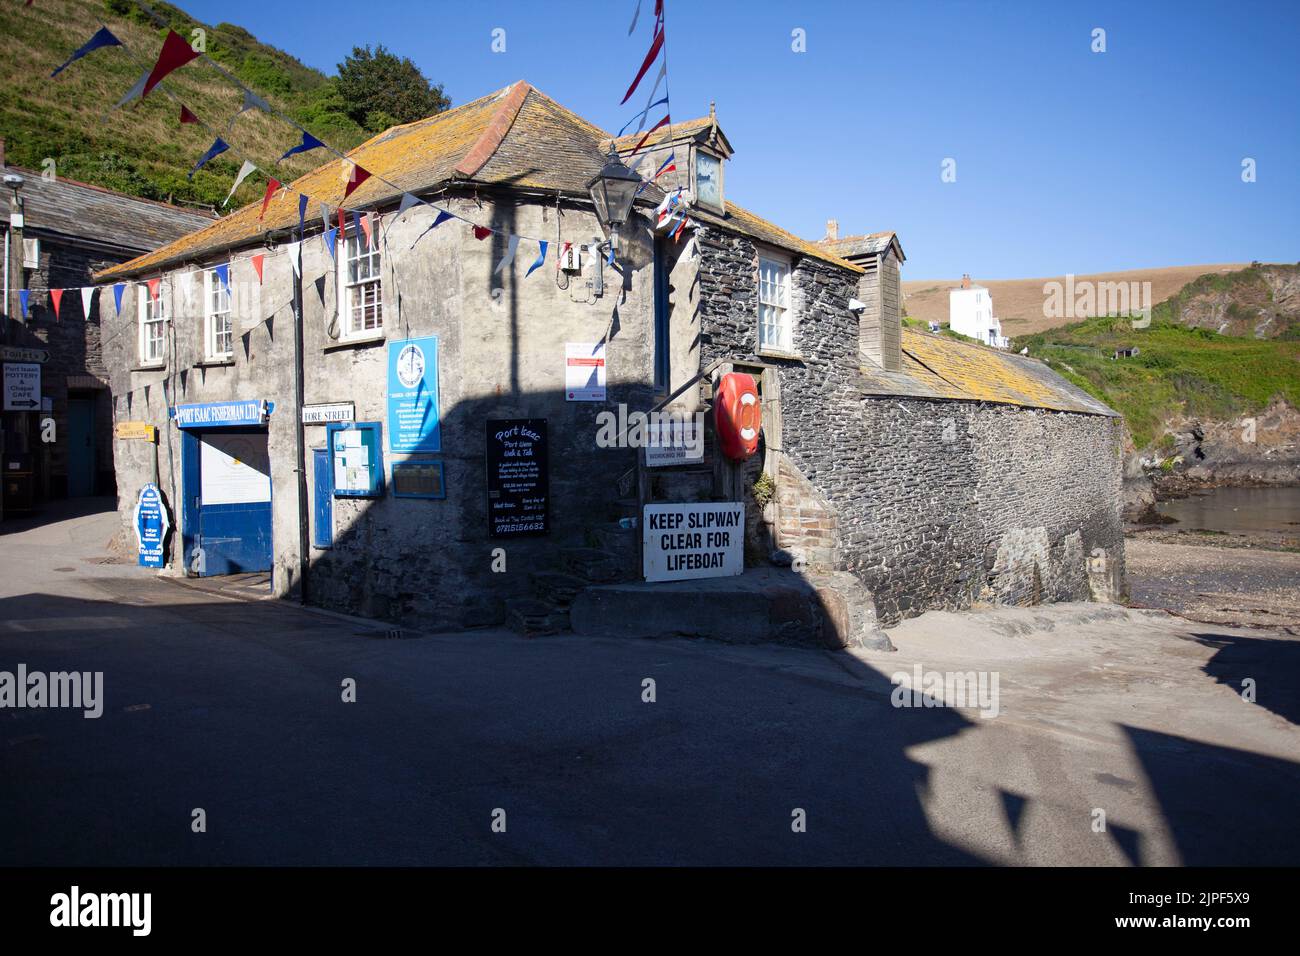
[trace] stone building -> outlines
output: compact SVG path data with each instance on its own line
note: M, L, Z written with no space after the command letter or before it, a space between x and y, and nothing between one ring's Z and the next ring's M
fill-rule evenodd
M275 196L98 277L129 285L108 358L119 419L151 423L163 430L160 448L116 444L124 538L139 489L155 475L178 528L166 548L173 574L269 570L272 591L334 608L447 629L506 621L525 627L557 627L577 593L640 580L648 507L741 501L745 566L787 565L853 582L884 623L929 607L966 607L974 600L1102 599L1119 591L1123 566L1119 503L1119 427L1115 415L1034 361L899 328L895 274L903 252L894 238L864 264L796 236L727 200L723 172L733 153L714 115L656 133L618 139L614 145L647 181L613 256L587 187L605 162L610 136L523 82L442 114L390 130L352 151L348 160L373 174L344 199L350 167L336 161L300 179ZM664 465L618 427L619 442L602 441L610 417L708 412L729 372L751 373L762 401L763 427L760 451L740 466L724 461L711 428L698 455ZM514 489L499 480L528 453L540 467ZM425 395L419 440L409 442L411 395ZM523 502L525 522L501 524L499 510ZM300 195L311 209L300 226Z
M131 197L102 188L4 165L4 148L0 140L0 167L7 179L0 215L5 251L3 356L9 364L39 365L42 408L10 409L3 413L3 440L9 513L46 499L114 494L111 399L108 392L109 376L101 355L100 312L114 308L110 289L93 292L88 315L79 291L93 287L93 275L211 223L212 217L166 204ZM42 422L53 420L53 441L42 441ZM51 289L66 289L55 313ZM26 315L21 303L26 292Z

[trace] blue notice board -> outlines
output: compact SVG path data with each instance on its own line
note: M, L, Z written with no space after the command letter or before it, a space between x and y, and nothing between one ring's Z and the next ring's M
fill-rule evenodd
M438 340L436 335L389 342L388 347L388 380L387 387L389 447L392 452L441 452L438 399Z

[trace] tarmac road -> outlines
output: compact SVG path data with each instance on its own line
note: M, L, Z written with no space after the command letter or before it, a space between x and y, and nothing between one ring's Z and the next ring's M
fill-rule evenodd
M115 523L112 513L91 512L0 524L0 670L103 672L103 715L93 720L72 709L0 708L0 865L219 864L1139 864L1300 862L1300 705L1300 640L1279 632L1197 624L1164 614L1090 605L925 615L890 632L899 652L836 653L682 640L632 641L564 636L530 640L495 630L383 640L380 626L277 602L227 599L129 565L98 564ZM982 718L979 707L894 707L893 673L928 671L998 674L998 716ZM1256 681L1256 702L1242 700L1242 679ZM207 832L193 832L194 810L204 811ZM355 681L355 703L342 700L347 679Z

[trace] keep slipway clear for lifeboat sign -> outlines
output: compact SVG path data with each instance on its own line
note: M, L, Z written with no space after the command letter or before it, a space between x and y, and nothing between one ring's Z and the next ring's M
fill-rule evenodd
M740 502L645 505L643 529L643 571L645 579L651 582L740 575L743 571L744 508Z

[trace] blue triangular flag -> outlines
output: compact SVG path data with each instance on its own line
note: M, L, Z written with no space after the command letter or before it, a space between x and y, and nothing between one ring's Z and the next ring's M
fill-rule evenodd
M304 235L305 223L305 216L309 200L308 196L304 194L300 194L299 199L299 227L300 239Z
M357 238L358 244L360 241L360 237L364 235L361 223L361 218L358 212L354 210L351 214L354 230L354 234Z
M192 180L194 174L211 160L225 151L230 147L218 136L207 152L203 155L187 177Z
M613 266L615 263L615 251L613 243L610 243L610 247L607 262L608 265Z
M327 250L333 259L336 255L337 227L332 227L324 233L324 239Z
M214 270L218 276L227 293L230 294L229 275L229 263L216 266Z
M101 27L86 44L73 53L69 59L51 73L51 79L72 63L97 49L108 46L121 45L121 41L105 27Z
M29 290L23 289L19 291L22 313L25 319L28 315L28 306L30 294Z
M291 148L280 157L280 162L294 154L309 151L316 148L320 148L324 146L322 142L307 132L303 130L301 143Z
M438 215L430 227L430 229L435 228L444 222L455 217L451 213L441 210L440 210Z
M116 315L120 318L122 299L122 297L126 287L125 284L120 283L113 286L116 309Z
M528 269L525 276L526 277L543 265L547 254L548 242L542 239L539 243L540 249L538 257Z

